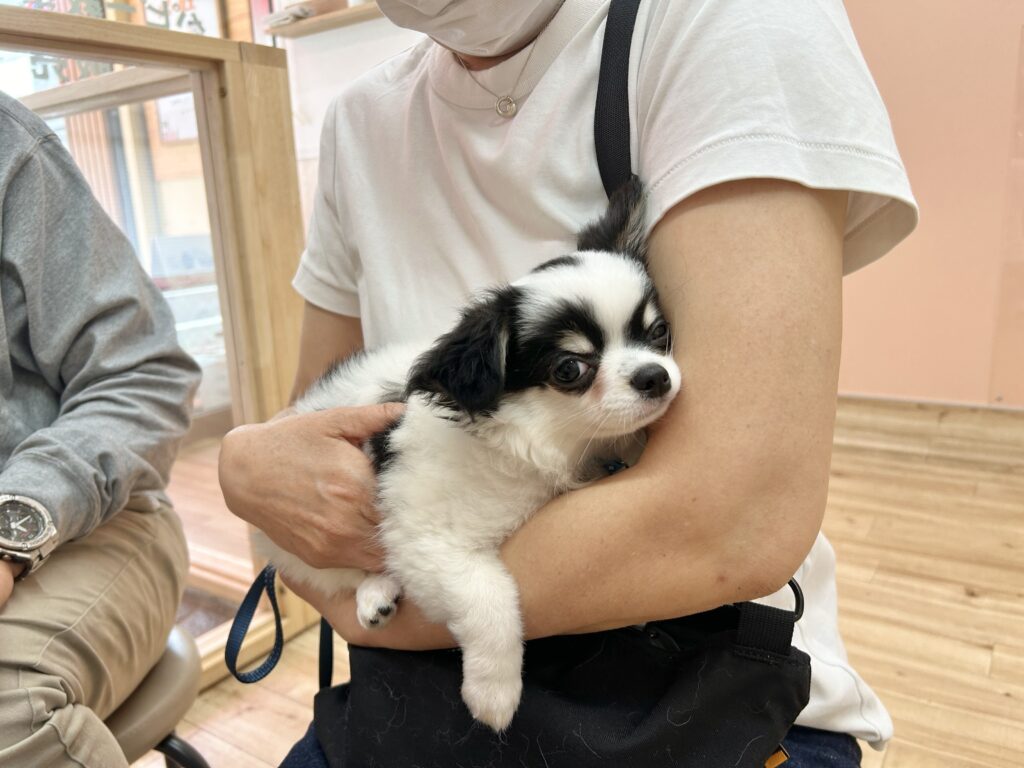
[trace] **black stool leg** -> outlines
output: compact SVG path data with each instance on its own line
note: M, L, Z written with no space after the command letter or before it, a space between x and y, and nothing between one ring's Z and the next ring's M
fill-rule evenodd
M154 749L165 755L165 763L168 768L210 768L210 766L197 750L173 732L162 740Z

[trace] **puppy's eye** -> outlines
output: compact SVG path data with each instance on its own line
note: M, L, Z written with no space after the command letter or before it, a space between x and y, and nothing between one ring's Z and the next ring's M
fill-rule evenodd
M663 344L667 343L669 335L669 325L663 320L659 320L648 330L648 337L651 342L658 344Z
M560 384L567 385L575 383L581 379L590 370L590 366L586 363L576 358L567 358L560 363L555 369L553 373L554 380Z

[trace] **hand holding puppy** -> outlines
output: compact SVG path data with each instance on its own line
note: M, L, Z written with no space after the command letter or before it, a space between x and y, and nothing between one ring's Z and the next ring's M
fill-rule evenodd
M359 446L366 438L384 429L402 414L403 407L395 403L360 407L349 407L281 417L262 424L247 425L232 430L222 441L219 463L220 484L229 509L236 515L264 531L275 543L317 568L350 567L371 571L382 570L381 552L372 539L378 519L375 501L375 478L371 464Z

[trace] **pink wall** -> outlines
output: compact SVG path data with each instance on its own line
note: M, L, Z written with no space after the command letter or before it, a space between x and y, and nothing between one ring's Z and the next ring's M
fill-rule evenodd
M844 0L863 50L888 106L901 152L922 210L920 229L890 255L846 279L844 352L840 386L843 392L932 400L1024 406L1024 99L1021 50L1024 4L1018 0Z

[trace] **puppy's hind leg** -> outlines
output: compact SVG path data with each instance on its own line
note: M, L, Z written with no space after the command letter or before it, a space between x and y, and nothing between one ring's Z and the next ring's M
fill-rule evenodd
M500 732L508 726L519 704L522 687L523 632L517 585L495 552L466 551L449 553L443 562L457 564L453 569L436 572L438 595L443 601L442 609L447 615L447 625L461 646L463 657L463 673L462 696L474 718Z

